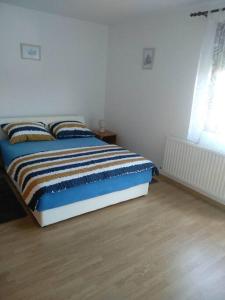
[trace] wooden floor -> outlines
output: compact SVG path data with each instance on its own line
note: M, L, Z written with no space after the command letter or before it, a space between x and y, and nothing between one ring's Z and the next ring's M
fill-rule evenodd
M0 225L0 299L4 300L49 299L55 300L80 299L104 300L161 299L179 300L188 299L195 300L206 299L225 300L225 212L208 204L186 192L164 181L160 181L150 187L149 196L140 198L41 229L29 217L8 223Z

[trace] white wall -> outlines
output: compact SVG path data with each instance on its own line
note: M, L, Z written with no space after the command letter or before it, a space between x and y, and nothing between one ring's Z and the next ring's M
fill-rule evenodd
M107 44L107 27L104 26L72 19L21 8L0 3L0 116L30 115L47 114L64 114L68 113L83 114L93 126L96 120L103 118L104 112ZM20 42L41 45L42 49L42 58L40 62L28 60L22 60L20 57Z
M190 9L183 11L168 11L128 21L124 24L110 26L108 43L108 28L104 26L17 7L4 4L0 4L0 116L8 116L37 114L64 114L68 113L83 114L94 128L98 119L104 118L104 103L107 128L114 130L118 133L119 143L145 155L161 166L166 136L171 135L186 138L188 129L197 67L205 23L203 18L189 18ZM40 62L20 59L20 42L42 45L42 58ZM142 70L142 51L144 47L156 47L155 61L153 70ZM106 103L105 102L106 68L107 55L108 63Z
M205 23L203 18L190 18L189 14L192 10L165 12L152 16L130 21L125 24L111 26L109 32L109 57L107 87L107 97L105 111L105 116L108 126L119 134L119 143L143 154L161 166L165 140L166 136L171 135L183 138L187 137L194 88L198 62ZM153 70L142 70L142 51L144 47L156 47L156 54Z

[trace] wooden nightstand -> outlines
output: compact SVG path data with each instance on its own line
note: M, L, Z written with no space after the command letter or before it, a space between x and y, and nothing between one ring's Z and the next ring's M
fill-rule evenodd
M116 142L116 134L113 132L106 130L104 131L106 132L100 132L97 130L93 130L93 131L98 139L100 139L110 144L115 144Z

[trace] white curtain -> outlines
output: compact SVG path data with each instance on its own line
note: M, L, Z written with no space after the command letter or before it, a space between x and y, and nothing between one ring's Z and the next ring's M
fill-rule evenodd
M225 153L225 12L208 15L205 36L202 48L198 71L192 109L190 124L189 128L188 139L205 147L212 149L216 151Z

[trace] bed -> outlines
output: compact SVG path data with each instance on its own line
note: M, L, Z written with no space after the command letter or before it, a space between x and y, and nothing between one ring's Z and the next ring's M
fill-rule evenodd
M148 193L149 182L151 182L153 172L149 169L135 173L112 177L99 181L95 181L63 189L58 192L44 193L40 197L34 208L28 210L42 227L79 215L125 201L145 195ZM70 149L77 151L80 149L90 149L94 148L101 149L109 146L104 142L94 137L67 139L64 140L29 142L11 145L2 132L0 132L0 144L1 158L5 171L9 169L10 164L19 158L40 153L44 154L53 151L66 151ZM1 118L0 123L14 122L20 120L41 121L47 123L57 120L71 120L84 122L83 116L55 116L53 117L37 117ZM8 170L6 174L12 186L17 190L17 194L21 194ZM19 197L21 198L23 202L23 197Z

